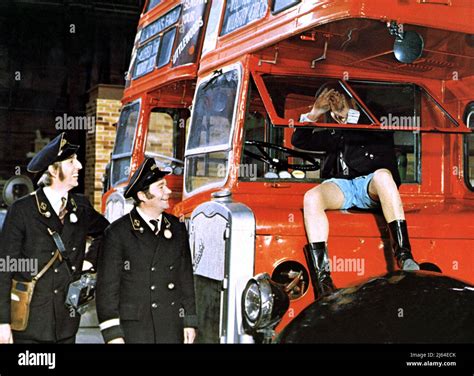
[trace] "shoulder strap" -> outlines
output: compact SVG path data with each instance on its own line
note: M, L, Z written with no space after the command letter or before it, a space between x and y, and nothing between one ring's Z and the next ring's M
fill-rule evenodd
M48 228L48 231L51 236L52 236L58 250L61 254L64 258L65 256L65 252L66 252L64 244L59 234L55 231Z
M66 262L68 269L71 274L73 273L73 269L71 265L68 256L67 258L65 247L63 242L59 234L55 231L48 228L48 233L52 236L58 251L59 251L58 255L60 255Z
M59 252L57 250L54 255L49 261L42 269L33 279L33 281L37 282L46 272L53 264L54 262L58 257L59 256Z

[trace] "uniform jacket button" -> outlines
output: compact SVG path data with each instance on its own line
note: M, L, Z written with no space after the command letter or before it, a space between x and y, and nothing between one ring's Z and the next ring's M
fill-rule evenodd
M171 264L169 267L169 270L173 270L174 268L173 264L172 266Z
M151 305L152 308L155 309L158 307L157 303L153 302Z
M367 151L365 154L366 158L369 154Z
M73 246L72 251L76 251L77 249L78 248L74 247Z
M171 306L174 306L175 304L174 300L173 302L170 303Z
M58 292L58 290L56 288L53 292L55 293L53 294L57 294Z
M54 273L58 273L58 269L56 267L54 270Z
M51 252L51 255L54 256L55 252Z
M155 290L156 286L155 288L155 285L154 285L150 286L151 291L152 290Z
M168 289L172 290L172 288L173 290L175 286L174 283L169 283L168 285Z
M372 154L370 154L369 157L370 159L374 159L374 155Z
M154 272L156 270L155 267L151 267L151 271Z

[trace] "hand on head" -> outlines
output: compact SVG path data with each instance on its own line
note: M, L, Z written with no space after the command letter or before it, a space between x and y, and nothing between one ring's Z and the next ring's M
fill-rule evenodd
M312 121L316 121L323 114L327 112L330 108L330 100L331 96L334 92L334 89L329 89L325 88L316 99L310 111L306 116Z
M331 112L331 116L339 123L345 123L347 120L348 113L350 109L349 103L345 95L338 92L339 91L334 91L334 92L329 99Z
M316 99L310 111L307 115L308 119L312 121L317 121L320 116L330 110L332 116L336 122L341 123L346 123L348 113L350 108L349 102L344 94L342 94L335 89L331 89L325 88L321 93Z

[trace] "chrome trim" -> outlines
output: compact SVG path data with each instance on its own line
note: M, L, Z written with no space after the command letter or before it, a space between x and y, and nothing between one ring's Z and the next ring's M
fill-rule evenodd
M221 343L244 343L253 342L252 337L244 333L241 308L242 293L248 280L253 277L255 257L255 218L252 211L245 205L233 202L230 195L226 195L224 200L222 197L199 205L193 212L191 216L189 236L194 266L194 274L222 282L221 301L219 324L220 328L219 338Z

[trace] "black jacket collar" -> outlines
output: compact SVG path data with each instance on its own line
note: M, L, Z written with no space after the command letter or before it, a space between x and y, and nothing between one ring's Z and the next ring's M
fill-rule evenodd
M64 227L72 226L78 222L80 215L78 206L72 194L68 194L68 200L66 206L68 212L64 220L64 226L61 222L59 218L45 194L43 188L40 188L32 193L35 202L35 206L37 211L36 214L40 221L46 225L47 227L60 233L62 232Z

